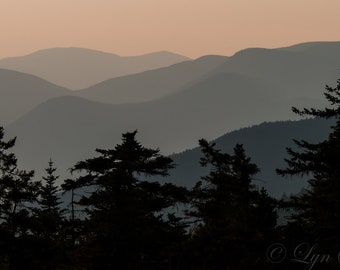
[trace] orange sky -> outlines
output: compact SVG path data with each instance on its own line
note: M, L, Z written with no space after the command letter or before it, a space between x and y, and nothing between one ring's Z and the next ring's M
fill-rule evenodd
M207 54L215 54L230 55L241 49L249 47L278 47L308 41L340 41L340 0L0 0L0 57L23 55L40 49L52 47L82 47L96 49L123 55L137 55L160 50L168 50L192 57L196 57Z

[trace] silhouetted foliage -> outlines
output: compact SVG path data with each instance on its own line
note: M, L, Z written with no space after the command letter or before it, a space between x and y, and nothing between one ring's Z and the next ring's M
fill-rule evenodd
M201 166L211 166L211 170L208 176L203 177L195 186L192 191L193 197L192 205L194 209L188 214L196 219L196 225L193 229L192 236L192 241L194 257L194 269L243 269L248 265L255 265L260 251L264 252L264 243L272 233L276 224L275 201L268 196L264 190L257 191L252 184L252 178L260 169L246 156L242 145L236 145L233 154L222 153L215 149L215 144L211 144L202 139L200 143L204 156L201 160Z
M39 261L39 269L58 269L63 262L66 255L64 249L63 217L64 211L61 207L60 195L61 191L56 182L59 177L55 175L56 168L54 168L52 160L49 160L48 166L45 170L47 176L43 176L40 185L39 195L37 201L37 207L34 208L34 216L35 226L33 229L33 233L35 238L38 242L39 249L37 251L37 257Z
M80 235L79 230L80 232L81 225L82 223L78 216L77 218L76 215L76 206L77 202L75 196L76 196L75 191L75 190L79 188L75 180L70 179L66 179L62 185L61 186L63 190L63 194L70 192L71 197L70 200L69 207L71 208L69 212L68 219L64 220L65 226L66 231L64 232L66 237L66 238L70 238L71 241L70 244L73 248L76 244L76 242Z
M327 251L336 257L340 249L340 236L339 232L340 222L340 124L340 81L339 79L336 87L326 86L325 96L331 105L327 108L321 109L307 109L299 110L293 107L293 111L303 116L308 116L324 118L334 118L336 122L331 131L327 139L319 143L312 143L302 140L293 140L298 147L298 151L294 151L289 148L287 150L289 154L290 158L286 160L288 167L285 169L276 170L279 174L285 176L294 175L307 176L309 185L303 192L291 198L289 206L294 208L295 212L289 226L297 229L295 235L296 239L308 240L311 244L316 243L322 247L323 251Z
M38 208L35 209L35 215L39 224L42 227L37 230L37 235L43 239L51 240L55 240L59 238L60 229L63 217L63 212L64 212L61 208L60 194L61 192L60 188L57 186L56 182L59 177L54 175L56 168L54 168L52 160L49 160L48 166L45 170L46 174L41 182L40 190L38 200Z
M145 148L135 139L136 132L123 134L123 142L112 149L108 150L96 149L101 156L77 163L72 171L83 171L87 173L77 179L77 187L92 186L94 190L89 196L83 196L79 203L86 207L87 218L84 230L84 242L86 246L86 260L91 269L134 269L139 266L150 268L169 264L169 255L173 253L176 243L180 242L184 236L184 229L170 212L167 218L164 211L175 205L178 201L186 199L186 190L170 184L161 185L157 182L151 182L139 179L138 176L166 176L169 170L174 167L172 160L159 154L159 150Z
M16 138L4 142L4 130L0 126L0 223L0 267L10 267L10 269L34 269L33 264L31 261L31 249L28 248L34 243L30 235L32 225L29 205L36 202L37 195L39 184L32 180L34 172L30 171L19 170L17 166L17 160L14 154L9 152L15 144Z

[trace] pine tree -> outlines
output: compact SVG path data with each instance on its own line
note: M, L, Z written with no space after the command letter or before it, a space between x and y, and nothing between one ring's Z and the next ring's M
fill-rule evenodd
M41 226L38 232L43 239L56 240L60 231L60 227L62 222L64 212L61 208L60 194L61 192L60 188L57 186L56 182L59 177L55 175L56 167L54 169L52 159L48 163L48 167L45 169L46 173L42 178L39 195L38 200L38 204L39 208L36 211L36 215Z
M76 181L72 179L66 179L61 186L63 190L63 195L69 193L69 198L70 202L68 206L69 209L65 211L65 218L63 221L63 229L62 233L64 236L65 250L67 250L68 263L67 264L71 269L75 269L80 268L84 265L84 269L88 269L84 263L84 261L81 255L82 255L84 243L83 239L87 232L84 232L83 228L84 222L82 215L83 210L78 208L77 197L78 199L80 195L75 192L79 187Z
M66 234L71 236L71 246L75 246L77 235L77 227L79 230L80 220L75 216L76 211L75 206L76 205L75 192L76 189L79 188L75 180L70 179L66 179L62 185L61 186L63 190L63 194L65 194L68 192L72 193L69 195L71 196L70 201L69 207L72 209L68 212L70 213L69 217L67 221L65 221L68 225L66 226L67 230Z
M17 160L14 154L9 152L15 144L16 138L11 139L7 141L4 140L4 130L0 126L0 235L0 247L5 247L0 255L0 261L6 261L6 265L12 269L31 269L30 258L31 255L29 247L31 242L30 233L32 227L30 206L36 202L37 193L39 185L32 180L34 172L30 171L19 170L17 166ZM18 256L22 259L17 260Z
M215 149L215 143L210 144L204 139L199 141L204 156L201 160L201 166L210 166L211 172L193 187L193 211L189 212L190 216L195 218L197 223L192 233L192 241L194 257L194 269L243 269L247 266L255 267L255 262L261 250L268 235L274 229L276 222L275 201L268 196L264 190L260 192L256 190L252 182L253 176L260 171L246 155L242 145L237 144L232 155L220 151Z
M88 247L87 254L92 254L88 265L92 265L92 269L110 269L114 267L122 269L134 269L138 264L149 269L165 262L171 253L170 248L177 241L181 239L184 229L180 229L173 215L169 214L168 219L163 211L176 204L179 199L185 199L185 188L178 188L171 184L163 184L146 181L144 177L153 176L166 176L169 170L174 167L171 159L160 154L158 149L154 150L144 147L135 139L136 131L123 134L123 142L112 149L108 150L96 149L101 156L77 163L72 171L83 171L87 173L77 179L77 185L82 187L91 186L94 191L88 196L83 196L79 203L85 207L88 216L84 238Z
M316 243L322 246L324 251L333 252L333 255L340 250L340 234L339 232L340 222L340 124L340 79L336 87L326 86L326 91L324 94L331 106L323 109L317 109L313 108L300 110L293 108L294 112L302 116L308 116L335 120L335 124L332 129L327 139L318 143L311 143L304 140L293 140L299 150L287 149L290 158L286 160L288 167L285 169L276 170L280 175L287 176L295 175L308 177L309 186L301 193L292 197L290 204L294 209L295 213L292 217L292 222L289 227L300 227L299 235L305 235L305 240L312 244Z
M63 251L63 236L62 232L63 216L64 210L61 209L60 190L55 181L60 177L55 175L56 169L54 167L51 158L48 163L48 167L45 169L46 175L42 177L42 181L40 181L39 195L37 201L37 207L34 208L35 226L33 231L37 244L36 258L39 262L39 269L57 269L61 264L65 255Z

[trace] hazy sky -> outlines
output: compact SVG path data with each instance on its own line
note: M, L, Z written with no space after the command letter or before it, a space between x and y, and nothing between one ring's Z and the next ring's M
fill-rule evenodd
M340 41L340 0L0 0L0 57L22 55L44 48L55 47L82 47L96 49L123 55L137 55L160 50L168 50L192 57L196 57L207 54L215 54L230 55L241 49L249 47L264 47L271 48L308 41Z

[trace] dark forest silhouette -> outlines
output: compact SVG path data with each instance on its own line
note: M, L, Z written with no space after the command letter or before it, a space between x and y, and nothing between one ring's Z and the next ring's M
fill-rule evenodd
M327 139L317 144L295 140L298 150L287 149L289 155L286 168L276 170L279 174L285 176L294 175L307 176L309 185L301 193L281 201L276 200L268 195L265 189L256 188L253 181L260 169L250 158L241 144L236 144L232 153L224 153L217 149L215 144L202 139L198 142L203 155L199 165L209 168L209 173L198 179L196 185L191 189L155 180L168 175L175 166L171 158L161 155L159 149L145 148L136 138L137 131L124 133L121 142L112 149L96 149L97 157L78 162L71 168L74 178L65 180L60 188L56 183L58 178L52 159L48 163L43 179L35 179L33 171L25 171L18 168L16 156L10 152L17 139L4 140L4 129L0 127L0 269L189 269L339 269L340 235L338 231L340 223L340 79L335 89L327 85L325 95L331 106L323 109L293 109L297 114L321 118L332 118L336 120ZM277 211L282 208L289 210L291 214L286 223L278 223ZM70 194L69 207L64 209L60 196L61 192Z

